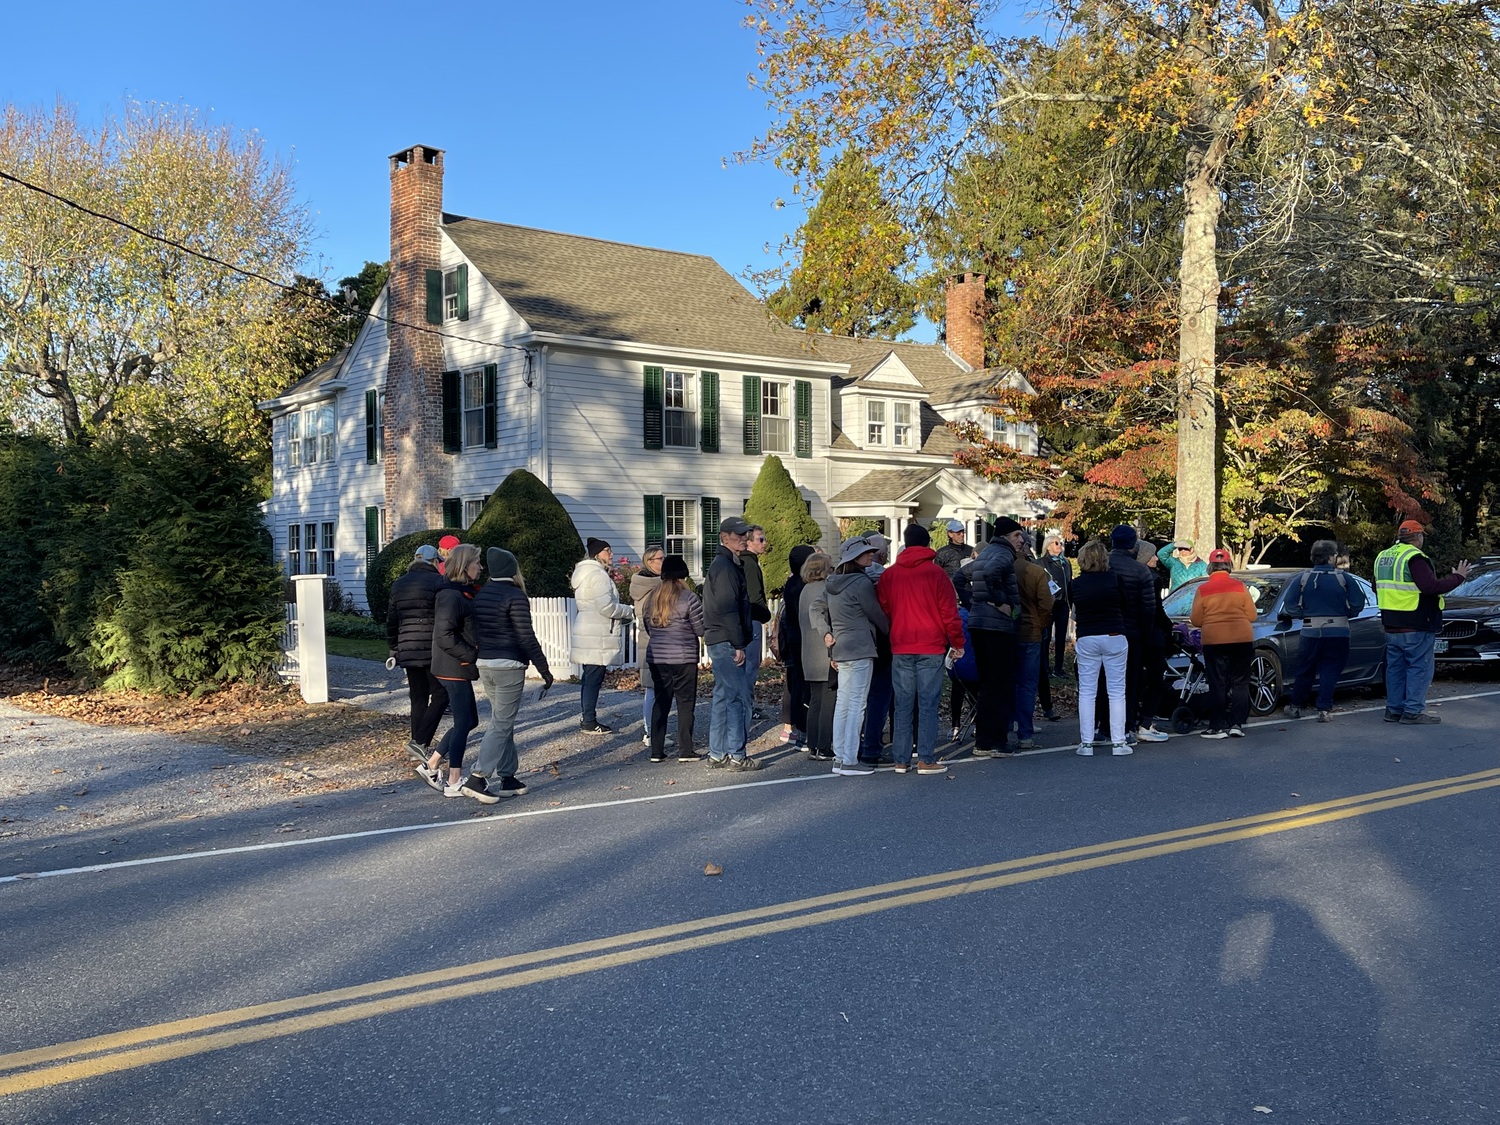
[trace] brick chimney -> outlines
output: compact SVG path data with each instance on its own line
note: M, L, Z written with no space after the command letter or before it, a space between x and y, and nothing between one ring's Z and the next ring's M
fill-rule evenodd
M446 468L442 458L442 372L444 368L443 339L426 328L426 271L441 269L441 241L443 150L417 145L390 156L391 205L389 316L400 324L388 324L389 354L386 382L384 460L388 536L392 538L441 525L441 501Z
M986 324L985 275L965 273L962 277L950 278L947 283L945 329L946 342L949 349L976 370L985 369L985 330Z

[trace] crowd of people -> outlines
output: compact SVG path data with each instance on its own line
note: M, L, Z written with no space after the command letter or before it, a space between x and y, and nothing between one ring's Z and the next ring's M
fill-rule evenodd
M1208 685L1208 740L1245 737L1257 606L1223 548L1200 560L1191 540L1155 546L1126 524L1078 549L1076 573L1060 536L1048 535L1037 558L1032 535L1011 518L997 519L990 542L976 551L962 522L949 521L937 551L926 526L910 524L893 563L881 533L850 537L829 553L804 544L789 552L790 574L774 621L758 559L769 548L763 529L731 515L719 527L719 545L699 592L691 587L686 559L649 547L623 601L612 573L611 544L591 537L572 575L575 604L569 658L581 668L580 733L611 734L596 712L605 670L620 663L625 630L635 621L642 631L643 739L652 763L668 761L670 715L677 714L676 760L739 772L762 768L748 748L763 630L783 671L781 741L846 778L886 771L943 777L949 769L937 756L943 684L950 685L951 742L972 714L975 758L1002 758L1034 747L1036 717L1058 722L1050 683L1068 675L1064 658L1071 634L1077 679L1079 755L1130 755L1135 744L1168 739L1156 726L1175 629L1162 607L1166 593L1197 578L1190 616ZM489 549L481 583L480 549L448 537L436 547L422 546L391 592L387 628L394 663L406 669L411 701L409 750L421 778L445 796L470 796L486 804L527 792L518 777L515 726L528 664L549 688L554 680L534 631L518 560L502 548ZM1376 559L1376 587L1387 638L1387 722L1437 723L1425 706L1443 595L1468 575L1466 562L1440 581L1423 549L1424 528L1405 520L1394 545ZM1283 613L1301 619L1299 662L1287 712L1294 719L1315 702L1319 721L1331 720L1333 691L1349 654L1350 622L1366 605L1361 585L1344 577L1338 544L1324 539L1312 545L1311 564L1283 603ZM695 747L700 650L713 674L705 754ZM489 699L492 717L467 775L466 744L477 726L476 679ZM453 724L436 746L432 741L445 710Z

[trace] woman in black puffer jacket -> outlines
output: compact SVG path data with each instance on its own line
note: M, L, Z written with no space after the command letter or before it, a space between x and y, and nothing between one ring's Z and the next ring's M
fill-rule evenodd
M438 569L439 555L437 548L424 544L418 548L405 573L393 583L389 597L386 630L391 655L407 675L410 710L410 736L406 749L419 761L426 762L434 734L447 707L446 689L430 672L435 597L445 585L445 579Z
M474 584L481 571L478 548L467 543L453 548L445 564L446 585L435 597L431 674L442 682L447 692L453 723L424 766L417 767L417 771L430 786L446 796L462 796L462 767L467 738L477 725L478 719L473 683L478 677L476 662L478 654L472 627ZM446 771L441 767L445 759L449 763Z

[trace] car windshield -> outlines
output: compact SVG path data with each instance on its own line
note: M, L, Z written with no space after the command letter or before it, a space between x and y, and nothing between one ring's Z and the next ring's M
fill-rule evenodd
M1258 617L1270 612L1285 587L1287 575L1248 574L1237 573L1233 576L1245 584L1256 607ZM1195 579L1183 585L1169 595L1164 604L1165 613L1171 618L1187 618L1190 614L1196 591L1205 579Z
M1450 597L1492 597L1500 595L1500 567L1473 574L1451 592Z

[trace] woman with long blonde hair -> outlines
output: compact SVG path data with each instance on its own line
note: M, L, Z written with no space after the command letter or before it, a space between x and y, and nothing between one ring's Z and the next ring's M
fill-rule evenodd
M640 619L648 635L645 660L653 683L654 702L650 725L650 762L666 761L665 742L666 728L671 705L676 701L678 730L678 762L697 761L701 756L693 750L695 708L698 676L699 640L705 632L701 599L685 585L689 572L684 558L670 554L662 560L660 582L640 606Z

